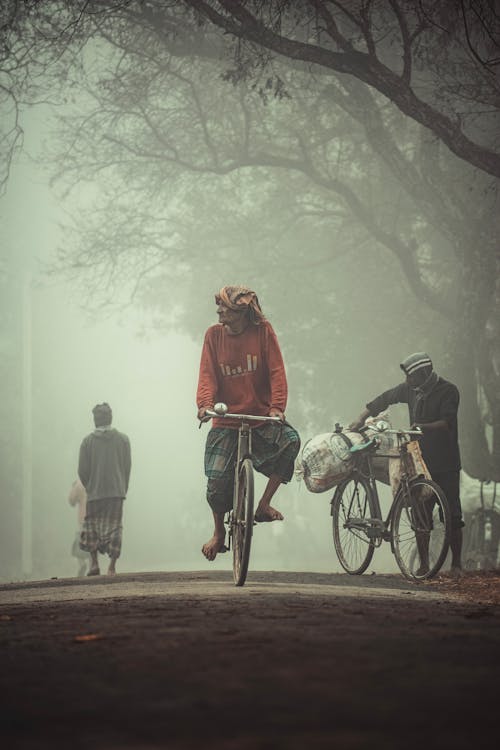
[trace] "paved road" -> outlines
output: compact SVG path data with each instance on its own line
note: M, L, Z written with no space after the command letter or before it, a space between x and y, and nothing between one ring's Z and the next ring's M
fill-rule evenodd
M408 597L424 601L438 601L455 598L451 595L407 582L400 576L386 575L355 577L339 574L263 572L250 572L245 587L234 587L230 572L183 572L127 574L114 577L53 579L46 581L36 581L0 585L0 606L4 605L96 599L108 599L128 597L181 597L187 595L215 598L242 597L265 593L298 594L305 596L338 596L357 597L361 594L366 597L390 597L398 599Z
M304 750L320 748L433 748L458 750L480 746L479 736L498 729L498 665L500 661L499 607L464 601L446 587L410 584L398 576L365 576L355 579L342 575L252 572L245 588L234 588L229 572L147 573L110 578L53 580L0 586L1 740L6 750L70 749L75 750L190 750L194 748L226 750Z

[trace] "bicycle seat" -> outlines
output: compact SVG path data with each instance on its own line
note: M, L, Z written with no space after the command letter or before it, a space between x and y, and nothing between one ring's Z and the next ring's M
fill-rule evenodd
M378 448L378 441L374 438L372 438L366 442L351 446L349 450L351 454L352 453L361 453L366 452L370 450Z

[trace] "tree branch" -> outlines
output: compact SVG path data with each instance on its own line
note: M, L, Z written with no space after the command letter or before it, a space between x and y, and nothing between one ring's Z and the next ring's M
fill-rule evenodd
M418 97L409 86L407 81L369 54L354 50L346 52L336 52L325 48L284 37L269 28L241 4L240 0L217 0L227 15L217 12L206 0L184 0L184 2L224 30L238 38L244 39L291 59L315 64L342 74L350 74L379 91L395 103L401 111L436 134L454 154L487 173L500 179L500 158L499 154L474 142L463 133L458 120L453 120Z

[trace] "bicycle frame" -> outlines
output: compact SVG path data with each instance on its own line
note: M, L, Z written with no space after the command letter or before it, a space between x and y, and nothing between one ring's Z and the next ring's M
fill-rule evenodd
M240 469L243 461L247 458L252 459L252 434L249 421L243 420L238 430L238 437L236 461L234 475L233 492L233 498L237 498L239 493L239 485ZM231 545L233 532L233 528L236 523L233 518L233 509L227 513L225 522L229 529L228 540L228 549L231 550Z
M397 492L394 496L385 521L383 518L377 484L374 474L372 462L373 457L382 458L398 458L393 454L375 453L377 446L373 446L373 452L368 452L357 457L357 465L352 476L358 473L368 482L376 515L365 521L358 520L350 522L353 528L357 524L366 534L378 548L383 541L391 541L392 548L392 539L391 528L396 499L400 492L408 493L408 483L410 478L407 472L403 472L400 479L400 485ZM396 434L398 438L398 456L402 458L407 451L408 441L404 442L404 435L416 435L421 436L421 432L414 431L384 430ZM367 472L363 471L363 462L366 466Z
M431 577L442 567L448 550L451 520L447 500L440 487L423 473L415 474L406 458L409 454L408 447L414 435L422 435L421 431L404 430L390 430L397 438L397 446L387 448L384 453L378 452L381 444L373 437L364 443L351 446L350 451L354 459L354 468L347 478L339 484L332 498L333 539L338 558L345 571L355 576L364 573L371 562L375 548L380 547L383 541L389 541L397 563L404 576L410 580L419 580ZM398 488L393 497L387 517L383 520L374 465L374 458L399 459L402 465ZM390 432L385 429L378 432Z
M239 488L239 471L245 459L249 458L253 464L252 455L252 430L250 426L250 421L267 422L265 421L281 422L280 417L262 416L228 413L225 404L220 403L215 405L213 410L206 410L207 416L221 418L238 419L241 423L238 429L238 437L233 489L233 499L238 498ZM233 510L230 510L227 515L225 521L229 528L228 543L228 549L231 549L233 530L235 523L233 519Z
M491 484L490 480L481 480L480 485L480 509L484 511L485 510L495 510L497 489L497 482L493 482L493 492L491 501L489 509L487 507L484 498L484 484Z
M481 480L480 485L480 505L470 516L466 528L466 534L464 538L464 557L466 569L475 570L485 570L497 568L499 542L498 523L499 514L496 508L497 482L493 482L493 491L490 503L485 502L484 491L484 485L490 484L490 480Z

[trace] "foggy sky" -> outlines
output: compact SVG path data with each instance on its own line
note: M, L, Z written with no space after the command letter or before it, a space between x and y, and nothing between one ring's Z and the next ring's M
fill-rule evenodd
M197 429L195 397L201 344L180 334L151 332L140 338L148 319L134 307L110 319L107 314L97 321L84 313L85 302L66 281L45 277L43 262L49 260L58 244L65 241L58 226L64 217L41 170L25 156L17 160L5 197L0 202L2 247L30 268L32 411L32 569L20 572L19 579L75 576L77 565L69 552L76 526L76 511L66 500L72 481L76 478L79 445L83 437L93 429L91 409L96 402L109 401L114 411L113 425L129 435L132 447L132 472L128 497L125 504L123 546L118 571L230 568L230 556L221 555L211 565L201 556L201 546L212 533L212 515L205 499L203 455L207 426ZM277 502L288 521L259 528L254 538L252 561L253 569L340 570L333 551L328 496L315 497L294 480L278 494ZM34 157L43 146L37 127L27 132L26 149ZM9 534L9 518L2 520L2 535ZM216 323L215 305L206 326ZM263 490L264 480L258 475L255 488ZM43 133L43 122L36 121Z
M68 505L67 494L76 475L79 445L83 437L93 429L91 410L95 403L108 400L114 411L114 426L128 434L132 444L132 473L129 493L125 504L123 548L117 571L196 569L230 569L230 555L221 555L211 564L201 556L200 548L212 532L212 515L205 499L205 478L203 472L203 450L208 427L197 429L195 397L202 334L197 342L181 334L151 331L145 338L138 335L149 322L143 312L133 307L111 318L91 319L84 313L85 302L68 282L43 277L40 261L50 260L58 244L66 241L58 226L65 214L48 187L48 176L24 155L15 163L7 194L0 202L2 252L21 261L32 277L27 302L31 309L30 371L32 380L31 439L32 479L30 553L31 569L20 571L18 577L35 579L76 575L77 565L69 553L76 526L76 510ZM331 539L330 493L315 496L294 480L280 489L276 502L286 519L284 523L257 526L252 549L251 569L340 571ZM50 136L42 114L32 117L26 140L26 151L36 157ZM387 572L397 570L387 545L375 555L370 571ZM2 518L2 536L11 533L10 518ZM216 322L214 306L206 327ZM264 480L258 475L256 489L263 490ZM293 391L290 395L290 413L293 417ZM382 489L384 502L388 502L388 490ZM235 279L222 279L220 283L232 283ZM301 434L303 442L313 434Z

